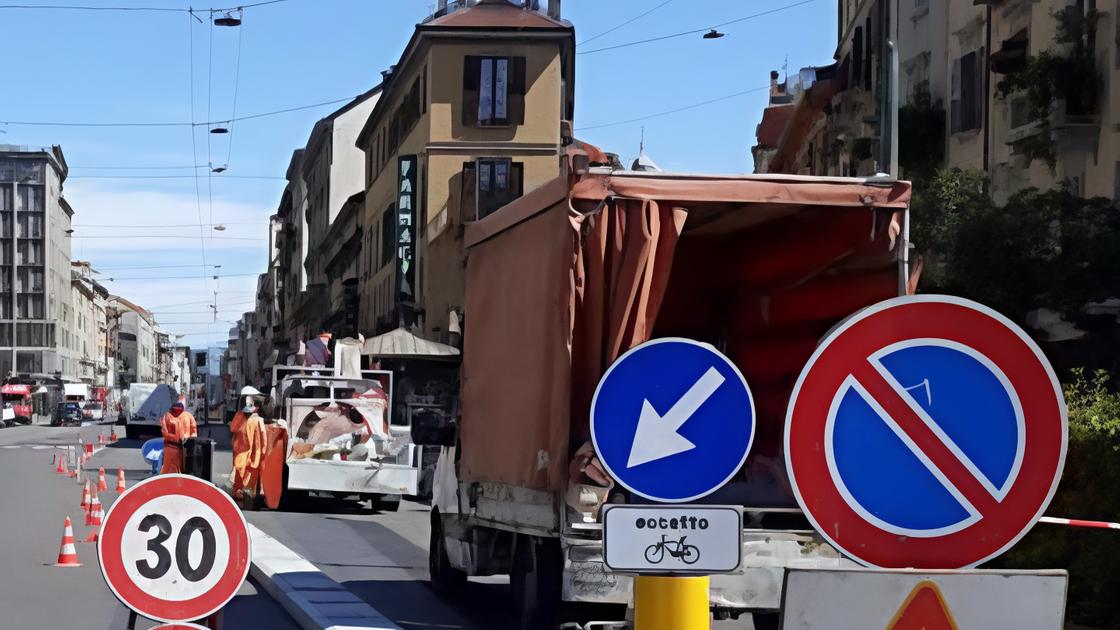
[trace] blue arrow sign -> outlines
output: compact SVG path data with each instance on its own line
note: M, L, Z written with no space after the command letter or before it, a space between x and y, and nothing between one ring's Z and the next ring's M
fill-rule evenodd
M743 376L732 362L710 346L686 338L655 339L630 350L613 363L599 383L591 407L591 429L594 446L607 471L623 486L642 497L661 502L686 502L710 494L731 479L744 463L752 443L755 427L753 398Z

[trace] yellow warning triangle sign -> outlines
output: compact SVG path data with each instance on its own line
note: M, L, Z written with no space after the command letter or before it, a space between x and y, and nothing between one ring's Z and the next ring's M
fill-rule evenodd
M926 580L917 584L900 607L891 621L887 626L885 630L959 630L939 589L934 582Z

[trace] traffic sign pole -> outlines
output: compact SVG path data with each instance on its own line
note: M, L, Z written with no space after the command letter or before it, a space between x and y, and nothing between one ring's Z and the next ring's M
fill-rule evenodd
M710 626L709 597L709 576L690 577L639 575L634 578L635 621L635 630L708 630Z
M755 414L752 393L737 366L709 345L681 337L650 340L626 352L609 367L598 385L592 403L590 427L596 454L612 477L633 494L660 503L687 503L713 493L735 476L744 464L754 438ZM604 515L604 554L607 567L636 575L634 582L635 630L706 630L710 625L708 575L682 576L673 573L729 572L738 567L742 549L741 513L738 507L629 505L608 507Z

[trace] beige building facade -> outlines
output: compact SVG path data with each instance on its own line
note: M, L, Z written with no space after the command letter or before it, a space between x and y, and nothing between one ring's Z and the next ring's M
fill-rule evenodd
M368 336L403 325L414 326L430 339L445 340L461 321L465 278L462 227L495 211L510 201L560 175L562 121L571 120L573 109L574 32L571 25L545 13L502 1L484 2L436 16L419 26L383 86L383 93L357 140L366 155L366 188L360 285L360 327Z

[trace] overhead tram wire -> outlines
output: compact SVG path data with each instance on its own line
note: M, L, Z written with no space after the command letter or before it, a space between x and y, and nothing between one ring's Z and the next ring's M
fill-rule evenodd
M577 43L577 48L617 30L626 26L658 10L674 1L675 0L664 0L664 1L650 9L593 36L581 42Z
M193 10L188 12L189 53L190 57L189 68L189 86L191 125L190 131L192 146L192 163L198 163L197 156L197 144L194 121L195 117L194 80L193 30L195 16ZM207 280L205 271L207 267L205 229L203 225L202 215L200 183L197 168L193 173L196 195L196 204L198 220L198 225L200 232L200 250L202 265L202 273L200 277L204 294L208 292Z
M69 175L67 179L76 178L107 179L186 179L195 178L195 175ZM219 179L246 179L269 180L283 180L287 178L280 176L248 175L219 175Z
M238 39L235 66L233 100L231 116L231 121L236 119L241 59L243 32L245 27L243 23L238 29ZM228 169L231 161L234 133L233 123L231 122L228 127L229 131L229 135L227 149L227 156L224 167Z
M745 95L751 93L768 90L770 86L762 86L754 88L748 89L699 102L660 112L628 119L576 128L575 131L583 131L603 128L621 125L655 118L681 112Z
M206 116L207 120L211 119L213 60L214 11L211 8L208 18L208 55L207 78L207 112ZM213 206L212 185L213 165L211 145L211 140L212 130L208 129L206 136L207 140L207 163L210 167L207 171L208 209L210 223L213 224Z
M199 122L189 121L133 122L82 122L60 121L22 121L0 120L0 125L45 126L77 127L199 127L224 124L267 117L352 101L362 95L356 95L343 98L246 115L225 120L203 121Z
M192 12L192 8L162 7L151 7L145 6L133 7L111 6L67 5L10 4L2 4L0 9L43 10L64 10L142 12L171 12L188 13ZM223 8L211 8L206 10L223 12L287 2L291 0L265 0L265 1Z
M659 41L707 32L711 30L776 13L816 2L819 0L802 0L802 1L753 14L701 28L678 32L650 38L639 40L588 50L578 51L577 55L591 54Z

